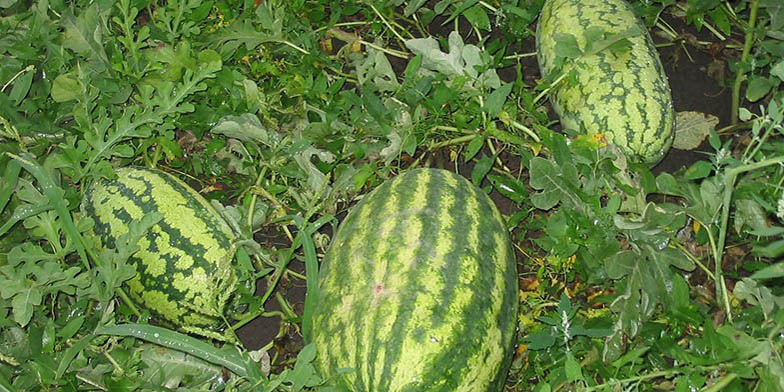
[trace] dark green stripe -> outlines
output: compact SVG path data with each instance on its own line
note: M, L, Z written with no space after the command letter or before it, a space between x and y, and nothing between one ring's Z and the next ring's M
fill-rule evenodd
M454 231L450 233L444 233L441 226L442 222L422 215L428 210L435 211L440 211L440 193L449 191L443 184L442 172L433 170L427 171L418 170L407 173L405 180L409 182L418 182L420 176L429 172L432 178L427 188L421 190L418 185L412 193L427 192L425 199L428 203L427 208L417 213L416 217L422 224L422 232L425 237L435 239L431 241L422 241L414 253L414 267L407 273L403 287L412 289L400 294L399 300L401 304L399 310L395 315L395 320L391 329L391 338L387 341L372 340L374 347L382 347L386 349L381 380L371 385L374 390L381 391L388 391L392 380L393 367L405 366L405 363L400 363L400 357L411 317L420 291L416 289L418 280L429 277L421 273L427 265L428 258L434 251L436 239L443 235L449 234L456 235ZM375 361L379 359L372 355L368 360ZM395 254L390 258L395 261ZM393 241L400 240L393 237Z

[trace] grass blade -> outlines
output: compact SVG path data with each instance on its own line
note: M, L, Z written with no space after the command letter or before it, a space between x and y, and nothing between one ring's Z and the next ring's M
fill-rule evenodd
M181 351L211 363L225 367L240 377L247 377L247 371L244 360L238 355L222 351L205 342L181 333L164 328L142 324L130 323L99 328L95 330L95 335L106 335L131 336L169 348Z
M56 210L63 224L66 234L71 238L86 269L89 270L90 266L82 239L76 227L69 210L65 203L64 190L57 185L46 170L36 161L35 157L28 153L23 153L18 156L7 152L9 156L17 161L37 179L42 190Z

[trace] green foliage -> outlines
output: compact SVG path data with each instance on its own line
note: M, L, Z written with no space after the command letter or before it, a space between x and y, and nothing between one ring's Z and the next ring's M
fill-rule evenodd
M238 237L235 262L240 281L228 316L235 331L255 318L280 325L279 336L312 333L309 321L318 297L318 268L338 219L355 200L404 168L433 165L460 171L501 205L518 254L521 282L520 343L507 383L508 390L784 390L781 332L783 327L784 184L781 86L784 81L784 8L778 0L629 1L654 34L686 49L720 46L736 78L738 127L713 132L702 123L691 127L697 141L707 132L712 153L683 171L655 175L626 161L620 152L596 139L554 134L543 97L556 84L573 82L574 72L536 81L526 54L543 0L365 2L196 0L165 2L120 0L116 2L0 0L0 364L0 390L326 390L314 368L316 347L296 345L288 357L276 338L255 351L154 327L121 288L135 274L128 262L137 239L159 218L153 214L134 224L114 248L97 253L86 234L93 224L76 210L85 187L127 165L158 167L188 182L211 202ZM640 30L615 33L591 29L589 47L580 47L572 35L557 36L559 62L604 50L623 51ZM685 40L667 26L670 18L680 18L703 33L699 41ZM286 301L281 291L291 283L308 287L303 306ZM262 296L254 296L258 278L266 282Z

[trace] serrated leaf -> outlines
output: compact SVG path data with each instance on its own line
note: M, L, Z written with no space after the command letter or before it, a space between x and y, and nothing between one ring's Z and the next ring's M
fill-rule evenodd
M27 287L14 295L11 301L12 309L15 322L19 324L21 327L25 327L31 320L33 313L33 308L39 306L42 300L42 294L36 287Z
M144 364L148 366L144 373L144 379L154 385L159 385L171 389L176 389L181 386L182 381L187 378L189 388L196 388L201 385L207 386L216 379L222 376L221 367L214 365L183 352L151 344L143 344L135 352Z
M243 141L253 141L261 143L270 147L275 147L281 138L277 133L268 131L261 123L256 115L249 113L245 113L240 115L229 115L221 118L211 130L211 132L222 134L230 138L234 138Z
M461 55L464 45L463 41L459 34L454 31L450 33L448 40L449 44L449 52L445 53L441 51L437 41L433 37L410 39L404 42L405 46L415 54L422 56L422 66L439 72L449 76L458 76L463 75L464 65L462 61Z
M622 251L607 259L605 263L605 269L609 277L616 280L623 279L623 289L615 300L611 303L610 307L616 314L617 320L613 327L612 334L606 339L605 360L613 360L622 353L619 346L624 336L635 337L643 324L651 316L658 305L668 303L673 285L673 274L669 266L693 268L692 264L679 251L670 248L658 249L648 244L638 244L639 249Z
M682 150L691 150L696 149L719 123L719 118L713 115L690 111L676 112L676 119L675 138L673 144L674 148Z

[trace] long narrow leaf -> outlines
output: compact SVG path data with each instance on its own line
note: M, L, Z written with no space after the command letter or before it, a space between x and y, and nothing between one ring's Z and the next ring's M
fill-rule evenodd
M53 207L49 205L21 205L16 208L11 216L0 228L0 236L6 233L12 227L18 222L27 218L41 213L52 209Z
M318 262L313 241L310 232L306 231L301 231L302 237L302 244L305 258L306 274L306 292L302 322L303 337L306 342L310 342L312 327L312 315L318 300Z
M60 379L63 375L72 361L76 356L80 352L91 342L95 335L89 334L70 347L65 351L56 371L55 379Z
M10 197L16 186L21 169L20 164L14 160L10 160L7 164L0 185L0 212L2 212L10 199Z
M56 185L54 181L46 170L36 161L35 157L28 153L23 153L18 156L13 154L7 153L10 157L16 160L37 179L42 190L54 207L63 223L66 234L71 238L86 269L90 269L89 261L86 255L84 244L65 202L63 189Z
M96 329L95 334L104 335L131 336L169 348L181 351L211 363L225 367L240 377L247 377L247 372L244 361L239 355L222 351L207 343L184 334L164 328L142 324L129 323Z

